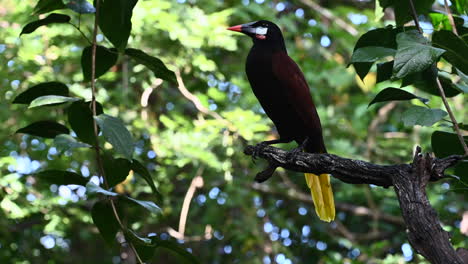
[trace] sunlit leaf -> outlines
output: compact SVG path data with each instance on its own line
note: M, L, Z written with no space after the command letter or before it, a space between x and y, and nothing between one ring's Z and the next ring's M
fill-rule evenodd
M88 181L89 180L83 177L83 176L76 173L75 172L59 170L47 170L39 172L36 175L39 181L45 181L51 184L63 185L74 184L79 185L83 185L84 187Z
M450 31L444 30L433 32L432 40L433 46L443 49L447 51L441 56L446 60L454 66L459 70L468 75L468 44L460 38Z
M105 201L97 201L93 206L91 210L91 215L94 223L98 229L101 235L108 245L112 246L116 242L115 237L120 227L115 217L114 212L110 203Z
M48 15L46 18L34 21L29 23L24 27L23 28L20 34L20 35L24 34L28 34L33 32L38 28L42 26L43 26L56 23L67 23L70 21L70 17L66 15L53 13L53 14Z
M92 146L91 145L77 141L75 138L69 135L65 134L59 134L61 135L57 135L54 139L54 146L60 151L66 151L78 148L89 148Z
M106 73L110 68L116 64L118 57L117 52L98 45L96 48L96 59L95 78L99 77ZM92 46L87 46L83 51L81 59L81 63L84 79L84 81L91 81L92 61Z
M79 139L84 142L92 145L96 145L96 140L94 132L93 121L93 117L91 107L91 103L89 102L78 101L71 104L67 109L68 121L72 129L76 134ZM98 103L96 105L96 110L98 115L103 113L102 105Z
M37 15L61 9L65 9L66 7L63 2L62 0L39 0L35 7L34 8L33 14Z
M455 0L450 2L454 3L453 2L455 3L455 7L458 13L461 14L468 14L468 1L466 0Z
M115 159L111 156L109 155L103 155L103 164L106 177L107 181L109 187L112 187L125 180L129 174L131 165L131 162L128 160L123 158L119 158Z
M147 168L137 160L135 159L134 158L131 164L131 168L134 172L142 177L148 184L151 188L153 193L159 201L162 200L162 196L159 191L158 191L150 174Z
M13 100L12 104L29 104L35 99L39 97L47 95L68 96L69 92L68 87L64 84L60 82L44 82L46 83L41 83L34 86L25 91L20 94Z
M136 49L129 48L125 50L125 54L135 60L136 62L144 65L154 73L156 77L172 82L176 82L176 78L174 72L170 71L164 64L161 60L155 57L151 56L140 50Z
M416 125L427 126L431 126L435 123L443 119L447 114L446 112L440 109L430 109L425 107L417 106L413 106L404 112L402 116L402 120L405 126L412 126Z
M80 100L79 98L70 97L54 95L47 95L36 98L30 104L28 108L32 108L42 106L54 105L59 104L70 102L72 102Z
M106 37L114 46L116 48L122 52L125 48L131 31L132 25L131 21L133 9L137 2L137 0L100 0L100 10L104 15L100 17L99 22L99 26L103 33Z
M381 102L394 101L401 101L414 99L418 99L425 103L426 103L430 100L423 98L419 97L411 93L401 89L389 87L390 88L386 88L378 93L373 100L369 103L368 107L375 103Z
M48 138L53 138L60 134L69 134L69 129L63 125L60 124L54 121L38 121L31 124L16 131L15 133L23 133L41 137Z
M432 47L426 39L416 30L412 30L397 34L397 38L398 48L395 56L393 73L395 78L402 78L410 74L421 72L434 64L445 51L442 49Z
M430 13L429 16L435 30L452 30L452 26L450 21L448 15L441 13ZM453 17L456 27L458 28L464 24L464 19L460 17L454 15L451 17Z
M68 8L80 14L85 14L94 13L97 11L96 10L92 4L85 0L70 0L66 5Z
M134 145L132 137L130 133L122 121L118 118L104 114L94 117L98 124L101 129L103 134L106 139L115 149L119 153L129 160L131 161L134 149Z

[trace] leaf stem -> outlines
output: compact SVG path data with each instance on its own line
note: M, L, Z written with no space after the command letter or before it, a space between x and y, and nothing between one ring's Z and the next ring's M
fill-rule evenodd
M464 150L465 156L468 156L468 147L465 141L458 125L458 123L453 113L449 104L441 83L438 76L436 74L436 83L444 105L447 111L455 129L457 135ZM412 16L414 20L416 26L418 30L422 35L424 33L423 32L419 24L416 11L412 0L407 0L409 1L412 12ZM444 1L447 2L446 0Z
M86 40L90 45L92 45L92 41L90 41L84 32L80 29L80 25L78 25L78 26L70 22L67 22L71 25L81 33L81 34Z
M91 64L91 80L92 98L91 102L92 106L93 121L93 125L95 141L94 147L96 154L96 160L99 173L103 177L104 183L105 188L108 189L109 187L106 177L101 156L98 140L98 128L96 120L93 118L97 115L96 104L97 106L96 97L96 80L95 82L96 74L96 57L97 39L99 12L100 0L95 1L96 4L95 9L96 7L94 26L91 47L92 45ZM114 200L110 199L110 203L115 217L122 231L126 229L122 222L115 205ZM143 262L134 246L130 240L128 240L129 245L136 257L139 263L143 264ZM80 32L82 31L78 28L77 28Z

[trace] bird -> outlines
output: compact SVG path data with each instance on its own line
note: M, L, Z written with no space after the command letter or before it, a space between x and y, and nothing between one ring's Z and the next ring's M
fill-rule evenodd
M300 146L296 150L312 153L327 153L323 138L320 119L313 101L310 90L303 73L297 64L289 57L281 30L275 23L265 20L261 20L229 27L228 30L239 32L249 36L253 41L253 45L248 54L245 67L246 74L253 92L266 114L273 122L279 135L279 139L260 142L256 147L280 143L288 143L294 141ZM333 221L335 217L335 208L329 173L317 175L310 173L305 173L306 184L310 190L316 213L321 220L328 222Z

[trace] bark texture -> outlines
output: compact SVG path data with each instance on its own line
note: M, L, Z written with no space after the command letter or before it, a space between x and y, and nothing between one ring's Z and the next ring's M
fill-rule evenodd
M432 263L449 264L459 264L468 263L465 255L467 251L461 248L455 251L450 241L449 233L442 229L437 213L430 204L425 191L428 181L436 181L445 177L444 171L461 160L462 156L455 155L440 159L432 157L428 154L423 155L418 147L411 164L379 165L359 160L348 159L331 154L316 154L300 152L290 152L274 147L273 146L248 146L244 151L245 155L250 155L254 158L258 157L267 160L269 164L267 168L257 174L255 178L256 182L262 182L270 178L277 167L299 172L307 172L316 174L329 173L334 177L344 182L354 184L372 184L386 188L393 186L398 199L407 230L408 239L414 249Z

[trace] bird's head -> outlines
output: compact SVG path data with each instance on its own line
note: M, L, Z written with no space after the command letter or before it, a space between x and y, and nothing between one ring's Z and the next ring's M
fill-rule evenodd
M256 21L239 25L233 26L228 28L228 30L239 32L251 37L255 42L272 43L280 43L284 41L280 28L272 22L265 20Z

